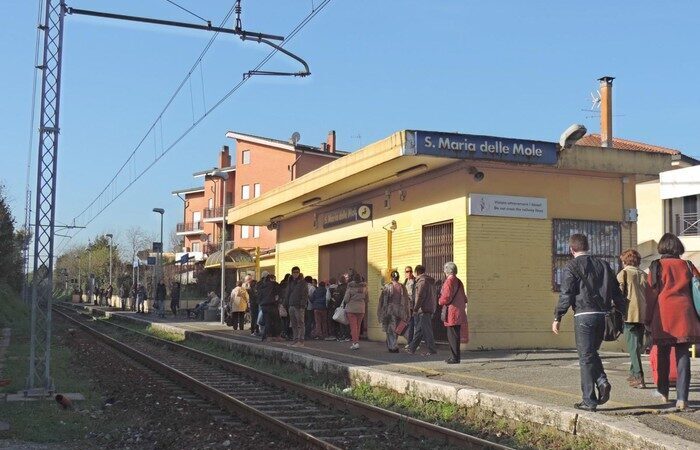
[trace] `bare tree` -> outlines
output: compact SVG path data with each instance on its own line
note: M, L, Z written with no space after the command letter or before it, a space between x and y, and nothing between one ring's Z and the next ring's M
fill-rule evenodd
M181 236L177 235L177 232L174 228L170 233L170 241L171 251L176 252L174 253L183 252L184 240Z

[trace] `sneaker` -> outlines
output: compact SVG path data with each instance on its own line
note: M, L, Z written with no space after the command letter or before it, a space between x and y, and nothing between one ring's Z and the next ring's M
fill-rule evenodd
M411 350L409 346L407 346L404 348L404 352L408 354L413 355L415 354L415 352Z
M343 337L345 338L342 338L341 342L350 342L351 340L351 338L347 337ZM359 344L358 345L359 347Z
M305 347L305 345L304 341L300 341L294 346L297 347Z
M359 348L359 343L353 343L350 348L352 350L358 350Z
M596 412L596 406L592 406L582 402L574 404L574 408L577 409L592 412Z
M337 339L332 337L327 337L323 339L325 340L323 341L334 341Z
M645 381L644 381L643 377L638 377L633 380L629 382L630 387L640 389L645 389L646 387Z
M653 391L655 392L651 395L661 400L662 403L667 403L669 402L667 393L666 396L658 391Z
M689 410L690 408L687 403L686 401L681 400L677 400L676 405L676 410L680 412L684 412Z

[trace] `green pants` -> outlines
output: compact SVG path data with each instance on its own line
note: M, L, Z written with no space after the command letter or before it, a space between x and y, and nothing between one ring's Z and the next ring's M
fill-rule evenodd
M645 328L643 324L639 323L625 323L624 329L624 333L626 340L627 350L630 356L630 375L637 377L642 377L643 375L641 357L643 346Z

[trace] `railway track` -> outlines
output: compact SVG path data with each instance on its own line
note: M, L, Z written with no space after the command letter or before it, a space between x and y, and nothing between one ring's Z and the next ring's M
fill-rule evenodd
M196 350L106 321L96 321L72 308L54 306L55 311L87 332L143 365L228 412L245 420L260 424L273 432L302 446L327 449L384 448L431 448L508 449L508 447L473 436L429 423L301 384Z

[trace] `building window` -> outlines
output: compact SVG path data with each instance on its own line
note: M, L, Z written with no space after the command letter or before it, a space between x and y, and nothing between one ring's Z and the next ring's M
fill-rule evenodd
M233 193L231 192L227 192L225 195L225 200L227 207L229 207L233 205Z
M259 238L260 236L260 226L254 226L253 231L253 237L255 238Z
M241 194L241 198L244 200L250 199L250 186L248 185L242 185Z
M261 194L261 187L260 183L255 183L254 186L254 198L256 198L260 196Z
M214 200L215 199L211 198L209 199L208 200L208 207L210 210L214 208Z
M192 252L201 252L201 242L197 241L193 241L195 242L192 242Z
M242 239L246 239L249 238L250 228L248 225L242 225L241 228L241 237Z
M242 151L241 160L242 164L250 164L250 150L244 150Z
M621 252L621 223L615 222L561 219L553 219L553 254L552 287L555 292L559 292L562 279L563 270L567 262L573 258L569 250L568 240L572 234L581 233L588 237L591 255L598 257L608 262L616 273L620 268L618 257Z

